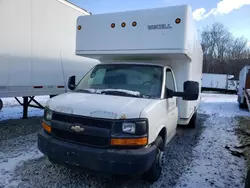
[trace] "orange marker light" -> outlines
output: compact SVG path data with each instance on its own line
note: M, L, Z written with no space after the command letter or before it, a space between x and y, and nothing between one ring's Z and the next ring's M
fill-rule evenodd
M120 25L123 27L127 26L126 25L126 23L124 22Z
M51 133L51 126L48 125L44 122L42 122L42 126L45 131L49 133Z
M138 23L134 21L132 24L132 25L134 28L137 24Z
M80 29L82 28L80 24L78 27L78 30L82 30Z
M180 17L179 19L178 17L175 21L176 24L179 24L181 21Z
M111 28L114 28L115 27L115 23L112 23L111 26Z
M148 140L147 137L143 137L143 138L126 139L120 139L116 138L118 139L115 138L111 139L111 145L116 145L131 146L146 145Z

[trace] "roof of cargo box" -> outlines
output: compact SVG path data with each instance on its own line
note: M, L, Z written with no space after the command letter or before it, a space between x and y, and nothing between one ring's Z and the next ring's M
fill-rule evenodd
M177 6L131 11L114 13L100 14L89 16L80 16L77 21L76 51L76 55L94 58L101 60L107 60L118 61L123 60L127 61L142 60L162 60L174 58L185 58L189 60L192 59L192 54L194 49L198 44L200 49L201 48L193 19L191 7L187 5L181 5Z

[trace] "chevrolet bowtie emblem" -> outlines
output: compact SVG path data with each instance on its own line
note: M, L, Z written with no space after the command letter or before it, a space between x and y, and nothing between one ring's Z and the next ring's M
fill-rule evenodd
M76 126L72 126L70 129L76 132L83 132L84 130L85 129L77 125Z

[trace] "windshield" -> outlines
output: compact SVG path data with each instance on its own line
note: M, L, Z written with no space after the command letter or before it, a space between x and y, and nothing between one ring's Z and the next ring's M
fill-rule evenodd
M94 93L110 94L115 95L131 96L149 98L160 98L161 94L162 83L163 77L163 67L150 65L121 64L99 64L86 74L82 80L77 84L75 91L89 92Z

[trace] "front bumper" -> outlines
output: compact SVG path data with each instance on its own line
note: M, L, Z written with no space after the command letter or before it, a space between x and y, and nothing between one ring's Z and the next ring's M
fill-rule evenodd
M157 150L154 145L150 147L146 148L136 149L104 149L89 147L68 142L54 138L43 131L38 133L38 147L40 151L46 155L49 159L55 163L65 165L71 165L83 168L89 170L113 175L117 174L122 175L138 175L142 174L148 170L151 166L155 158Z

